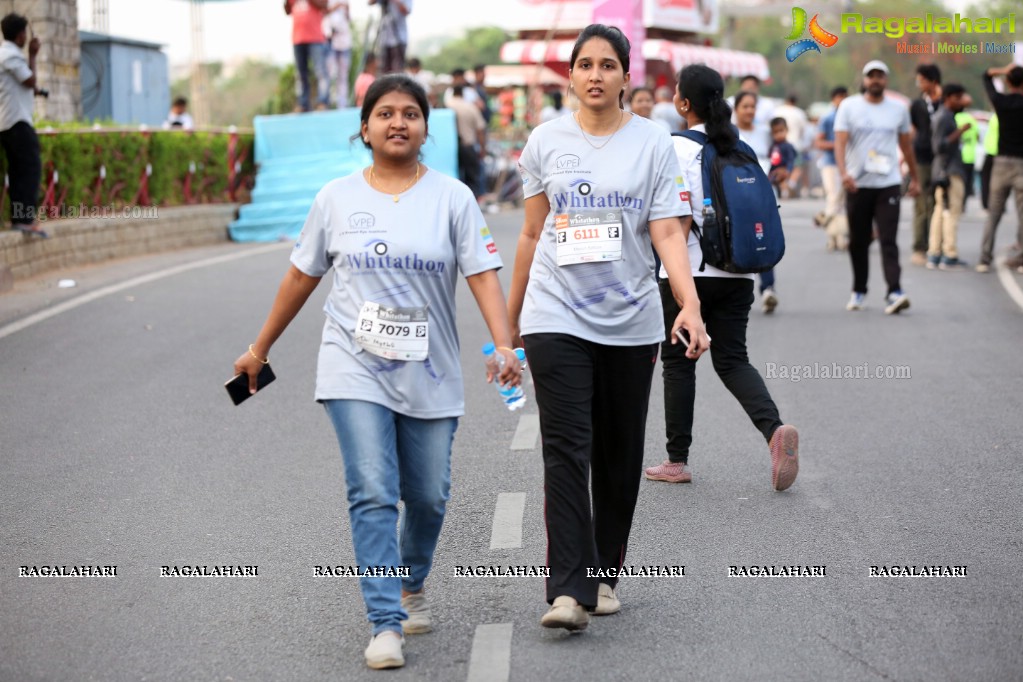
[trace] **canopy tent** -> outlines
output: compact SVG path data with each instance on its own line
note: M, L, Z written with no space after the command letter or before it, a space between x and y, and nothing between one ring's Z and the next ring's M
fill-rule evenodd
M486 77L485 84L487 88L523 87L544 86L563 88L567 86L568 80L548 67L537 65L502 64L504 65L490 65L486 67Z
M768 63L763 54L723 49L659 39L648 39L643 42L643 56L649 61L661 61L670 64L673 71L677 71L687 64L702 63L720 72L723 77L740 77L753 74L762 80L771 78ZM503 62L525 64L567 64L570 60L574 42L570 40L555 40L546 41L540 40L515 40L504 43L500 55Z

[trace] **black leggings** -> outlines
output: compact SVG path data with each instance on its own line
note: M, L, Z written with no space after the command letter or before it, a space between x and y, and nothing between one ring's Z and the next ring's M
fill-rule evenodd
M738 400L755 426L768 442L776 429L782 425L778 411L759 372L749 363L746 345L746 334L749 312L754 299L752 280L743 278L695 277L696 290L700 300L701 314L711 341L710 355L714 369L726 387ZM673 462L687 463L691 444L696 390L696 362L685 355L686 347L680 343L672 345L670 339L671 328L680 310L673 296L667 279L659 281L667 340L662 343L662 370L668 459Z
M539 333L523 336L539 409L544 467L545 519L547 534L547 563L551 573L546 582L548 603L560 596L570 596L589 609L596 607L598 582L617 585L617 578L597 578L598 569L618 568L623 565L642 473L646 421L652 375L657 356L657 343L640 346L607 346L564 334ZM589 481L591 471L593 504L591 511Z

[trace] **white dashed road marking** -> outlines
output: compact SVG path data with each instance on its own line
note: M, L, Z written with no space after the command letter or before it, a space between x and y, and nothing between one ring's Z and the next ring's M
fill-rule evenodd
M522 547L522 526L525 501L526 497L525 493L499 493L497 500L493 522L490 549L514 549Z
M513 631L513 623L504 623L502 624L484 624L477 626L473 640L467 682L508 682L510 671L511 642Z

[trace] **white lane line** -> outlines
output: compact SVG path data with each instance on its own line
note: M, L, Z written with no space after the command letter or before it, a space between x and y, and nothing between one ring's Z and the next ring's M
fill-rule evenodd
M127 280L120 283L103 287L33 314L0 328L0 340L31 326L96 300L130 288L196 269L232 261L284 248L285 244L275 243L267 246L248 249L243 251L176 266Z
M997 264L997 274L1002 285L1009 295L1018 306L1023 310L1023 291L1018 284L1015 279L1010 268L1003 263Z
M526 493L498 493L491 535L490 549L514 549L522 547L522 527Z
M540 430L539 414L522 414L520 418L510 446L510 450L532 450L536 448Z
M503 623L501 624L484 624L477 626L473 640L467 682L507 682L510 675L511 642L513 631L513 623Z

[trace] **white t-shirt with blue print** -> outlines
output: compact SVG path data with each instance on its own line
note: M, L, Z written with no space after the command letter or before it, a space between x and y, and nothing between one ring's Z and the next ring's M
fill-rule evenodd
M372 402L416 418L458 417L464 414L463 384L455 316L455 290L458 275L466 277L503 266L493 238L471 191L463 183L431 169L395 203L392 196L371 188L360 171L327 184L316 197L290 260L304 274L318 278L334 268L334 281L325 304L326 317L318 363L315 399L354 399ZM365 351L354 339L360 311L367 300L387 306L428 309L429 350L425 361L388 360Z
M631 346L663 341L664 332L660 298L653 271L654 265L648 221L691 214L685 195L686 190L669 136L661 126L633 115L612 138L588 136L592 143L587 142L574 116L565 116L540 125L531 133L519 161L525 198L544 193L551 204L533 259L520 320L521 333L563 333L604 345ZM560 216L621 211L621 259L558 266L556 223Z

